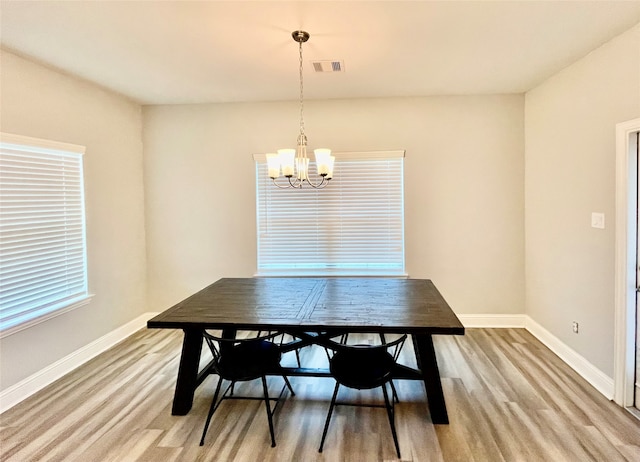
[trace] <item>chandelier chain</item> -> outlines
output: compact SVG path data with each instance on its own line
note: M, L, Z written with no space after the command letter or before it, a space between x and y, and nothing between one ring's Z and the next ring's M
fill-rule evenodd
M307 154L307 140L304 130L304 94L303 71L303 56L302 43L307 41L310 36L306 31L299 30L291 33L294 40L299 43L299 85L300 107L300 131L297 144L297 149L284 149L278 150L278 154L267 154L268 173L275 186L282 189L291 187L296 188L302 188L303 184L307 184L313 188L324 188L332 177L335 157L331 155L331 149L314 149L316 168L319 181L312 181L309 175L309 168L310 160ZM288 184L279 184L277 180L281 172Z
M303 139L305 135L304 132L304 123L303 112L304 108L303 101L303 61L302 44L302 40L299 43L299 70L300 92L300 134Z

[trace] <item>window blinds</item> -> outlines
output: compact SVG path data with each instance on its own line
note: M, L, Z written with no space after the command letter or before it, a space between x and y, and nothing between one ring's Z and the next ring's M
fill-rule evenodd
M266 163L258 161L256 165L257 185L258 275L384 275L395 276L404 275L403 151L392 152L337 155L334 176L327 187L319 190L306 186L301 189L278 189L268 177Z
M84 147L51 142L2 133L0 142L0 332L68 306L87 296L86 256L82 158Z

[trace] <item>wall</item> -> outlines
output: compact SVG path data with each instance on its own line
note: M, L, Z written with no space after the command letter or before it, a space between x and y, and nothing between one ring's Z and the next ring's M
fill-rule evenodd
M523 95L405 98L314 101L305 101L305 124L310 147L330 147L335 151L355 151L405 149L406 266L411 278L431 278L457 313L524 313L523 106ZM144 107L145 182L148 254L148 294L150 311L160 311L223 276L251 277L256 269L255 202L255 170L252 153L272 152L279 147L294 147L298 129L298 107L296 103L261 103Z
M613 378L615 170L615 124L640 116L640 24L604 45L526 94L525 101L525 158L526 314L605 373ZM591 228L591 212L604 212L606 229ZM579 321L579 335L572 333L572 321Z
M0 131L86 146L84 159L86 199L89 291L95 295L91 303L0 340L0 389L5 389L141 315L146 311L146 268L141 134L142 123L140 106L126 99L83 81L59 73L2 50L1 54L0 81L1 96Z
M407 272L413 277L432 278L458 314L525 313L604 372L613 376L614 124L640 115L640 24L522 96L517 95L306 101L306 124L311 146L326 145L337 151L406 149L406 240ZM221 276L252 276L255 270L255 195L253 154L295 144L298 110L297 103L230 104L144 108L144 128L139 106L127 99L3 51L0 55L0 130L87 146L85 160L90 290L96 295L91 304L0 340L0 387L1 391L147 311L160 311ZM607 227L603 230L590 228L590 213L605 212ZM571 334L571 321L580 322L580 335ZM144 244L149 243L147 266Z

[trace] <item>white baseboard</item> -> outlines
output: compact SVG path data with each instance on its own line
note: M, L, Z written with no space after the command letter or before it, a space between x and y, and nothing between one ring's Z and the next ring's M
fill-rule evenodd
M614 381L587 360L533 320L528 315L472 314L459 314L458 318L466 328L525 328L575 371L608 399L612 399L614 394Z
M612 400L614 395L614 380L605 374L586 359L571 348L529 317L526 315L526 321L525 328L552 351L609 400Z
M0 392L0 413L4 412L53 382L131 335L145 326L147 321L158 313L146 313L61 359L12 386Z
M457 316L463 324L465 328L525 328L526 315L522 314L515 314L511 315L501 314L458 314Z
M38 391L144 327L147 321L159 313L146 313L56 362L16 384L0 392L0 414ZM613 380L568 346L525 314L504 315L500 314L461 314L457 316L466 328L525 328L607 398L613 399L614 385Z

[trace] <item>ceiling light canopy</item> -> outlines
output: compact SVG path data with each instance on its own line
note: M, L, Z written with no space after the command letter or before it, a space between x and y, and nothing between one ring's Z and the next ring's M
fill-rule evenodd
M301 188L305 184L315 188L324 188L333 176L333 170L335 157L331 155L331 150L324 148L314 150L315 158L317 179L313 182L309 176L309 158L307 154L307 138L304 131L303 74L303 64L302 43L307 42L310 36L306 31L299 30L292 32L292 37L299 45L299 71L300 93L300 132L297 139L297 148L278 149L277 153L266 153L269 176L278 188ZM277 182L280 176L286 178L285 182Z

